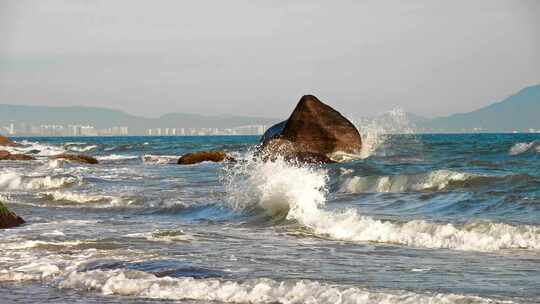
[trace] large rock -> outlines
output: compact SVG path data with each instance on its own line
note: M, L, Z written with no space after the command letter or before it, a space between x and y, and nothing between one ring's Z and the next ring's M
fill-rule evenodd
M6 151L0 150L0 161L3 160L35 160L35 158L29 155L19 154L11 154L10 152Z
M356 127L347 119L337 111L322 102L312 95L307 95L302 97L288 120L275 125L265 132L261 139L263 152L266 154L280 154L288 158L294 158L297 154L299 159L301 155L310 155L312 159L317 159L317 162L328 162L324 160L336 159L339 154L359 155L362 145L361 137Z
M25 221L7 208L4 204L4 203L0 201L0 229L15 227L25 223Z
M187 165L195 164L200 163L206 161L216 162L229 161L233 161L234 159L226 154L225 152L221 151L202 151L198 152L190 153L184 155L178 160L178 164Z
M4 136L0 135L0 146L15 146L16 144L8 138Z
M77 154L61 154L53 156L53 158L58 159L63 159L68 161L81 163L86 164L98 164L98 160L95 158L87 155Z

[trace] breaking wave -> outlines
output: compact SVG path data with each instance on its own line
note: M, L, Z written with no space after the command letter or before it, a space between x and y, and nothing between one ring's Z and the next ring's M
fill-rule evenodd
M97 156L96 158L100 161L120 161L136 159L138 158L138 156L130 155L126 155L110 154L112 155Z
M51 156L61 154L66 152L64 148L53 145L49 145L36 142L26 141L28 140L24 140L17 143L20 145L13 147L2 147L6 150L11 153L18 154L32 154L38 156Z
M0 264L0 282L16 282L37 281L46 282L60 289L70 289L80 291L92 291L107 295L115 295L166 300L183 300L212 301L230 303L357 303L389 303L424 303L441 304L466 303L470 304L499 303L491 299L473 296L439 293L417 293L398 290L376 291L349 285L337 285L311 280L287 280L279 281L268 278L259 278L240 280L235 280L216 278L205 278L158 276L152 273L124 268L102 269L95 267L101 263L105 265L121 260L111 259L111 254L125 261L134 261L150 258L147 254L138 251L86 249L80 250L92 242L79 240L66 242L26 241L13 240L9 245L0 247L1 257L6 263ZM65 249L71 250L69 255L61 254ZM43 248L38 251L27 251L34 248ZM28 254L19 255L23 251Z
M362 146L359 158L364 159L374 155L385 153L384 149L390 138L391 134L414 134L416 127L409 120L406 113L403 109L398 108L382 113L374 118L363 118L353 119L355 125L357 126L362 138Z
M453 183L464 182L476 178L481 178L481 176L469 173L465 173L446 170L439 170L431 172L406 175L384 176L365 176L367 177L356 176L348 178L344 181L339 190L340 192L353 193L376 192L400 192L415 191L438 190L443 190Z
M95 145L90 145L75 143L77 144L73 143L71 144L67 144L65 145L69 151L78 152L86 152L91 151L97 148L99 146Z
M142 157L143 162L147 163L156 164L170 164L177 163L179 156L171 155L152 155L148 154L143 156Z
M51 189L62 188L70 186L82 182L79 177L71 176L26 176L13 172L4 172L0 174L0 189L15 190L30 190Z
M231 281L216 279L197 279L189 277L179 278L164 277L160 278L152 274L139 271L113 270L94 270L86 272L73 272L63 281L59 284L59 288L71 288L87 290L95 290L107 295L137 296L146 298L176 300L190 300L213 301L231 303L362 303L464 303L494 303L490 300L478 297L449 294L419 294L408 292L396 292L395 294L371 291L354 287L330 285L315 281L303 280L277 281L265 278L240 281Z
M159 230L157 231L141 233L135 233L126 235L126 237L137 238L143 238L150 241L164 242L168 243L181 242L190 242L195 240L194 236L185 232L181 230Z
M427 248L440 248L471 251L496 251L504 249L540 249L540 227L532 226L514 226L502 223L476 222L460 226L452 224L441 224L420 220L415 220L404 223L379 220L368 216L362 216L354 209L339 211L329 211L324 209L326 201L328 176L326 169L292 165L281 159L271 162L263 162L249 158L244 162L240 162L226 170L224 179L228 195L227 200L232 207L238 210L260 210L274 217L279 216L297 222L319 236L343 241L385 243ZM466 177L448 173L451 178L461 179Z
M540 153L540 142L534 141L526 143L517 143L512 146L509 151L509 155L516 156L514 155L519 155L525 153L529 151L536 150L537 153Z

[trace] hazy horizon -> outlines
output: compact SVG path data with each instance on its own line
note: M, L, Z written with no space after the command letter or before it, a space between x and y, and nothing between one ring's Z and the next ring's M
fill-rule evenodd
M137 116L152 117L175 112L208 115L232 115L266 117L286 117L303 94L313 94L348 115L368 116L400 107L406 111L427 117L441 116L475 110L510 96L525 87L540 83L540 1L411 1L406 4L396 1L342 1L330 3L319 1L274 2L232 1L228 2L200 1L187 4L173 1L153 2L129 1L7 1L0 2L0 104L103 107L120 110Z

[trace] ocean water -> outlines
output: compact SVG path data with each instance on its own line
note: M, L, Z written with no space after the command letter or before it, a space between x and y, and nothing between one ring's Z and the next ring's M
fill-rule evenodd
M540 134L416 135L415 134L365 136L366 146L361 159L346 163L315 166L291 165L280 160L264 163L253 157L252 148L258 141L258 137L123 137L101 138L17 138L24 145L14 150L36 155L37 162L0 162L0 199L29 222L25 226L0 231L0 303L388 303L540 303ZM212 149L226 150L240 160L234 164L205 163L189 166L175 165L177 157L187 152ZM47 158L64 151L94 155L100 160L100 165L80 165Z

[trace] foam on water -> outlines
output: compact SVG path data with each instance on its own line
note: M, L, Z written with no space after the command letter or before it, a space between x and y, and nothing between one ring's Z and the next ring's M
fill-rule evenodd
M67 202L74 205L73 207L77 207L77 205L83 205L86 207L100 208L115 207L130 207L135 203L135 199L131 198L117 197L105 195L85 193L73 192L60 191L56 190L57 191L50 191L39 194L44 198L56 202Z
M142 158L143 162L153 164L170 164L177 163L178 159L180 158L179 156L171 155L153 155L147 154L142 156Z
M403 109L397 108L381 114L378 117L366 119L367 118L352 119L355 125L357 126L362 138L362 148L359 157L364 159L378 153L384 153L384 151L380 151L388 141L391 134L415 134L415 126L408 120L406 112Z
M110 154L112 155L97 156L96 158L100 161L119 161L135 159L140 158L137 156L132 155L128 155Z
M93 150L97 148L97 145L81 145L83 146L75 145L68 145L67 148L69 151L78 152L87 152Z
M341 186L339 191L347 193L380 192L395 192L393 193L412 191L437 190L442 190L446 188L454 182L463 182L480 176L474 174L458 172L447 170L439 170L431 172L407 175L385 176L368 176L364 177L358 176L351 177L346 179Z
M523 249L540 250L540 227L532 226L514 226L502 223L476 222L461 226L450 224L439 224L421 220L415 220L403 223L384 221L361 215L354 209L339 211L329 211L324 209L327 192L326 187L327 173L324 169L293 165L281 159L270 162L264 162L249 158L244 162L240 162L228 169L224 178L228 194L228 201L233 208L241 210L261 209L272 216L281 216L285 215L287 219L296 221L317 235L338 240L361 242L376 242L428 248L440 248L476 251L497 251L503 249Z
M73 176L63 176L57 177L46 175L48 176L27 176L14 172L6 171L8 172L0 172L0 189L11 190L27 190L50 189L61 188L69 186L81 182L80 178Z
M194 236L185 232L181 230L158 230L158 231L139 233L135 233L126 235L126 237L137 238L143 238L150 241L164 242L168 243L183 242L190 242L196 240Z
M28 141L24 140L17 143L20 145L13 147L2 147L11 153L18 154L25 154L32 153L38 156L51 156L61 154L67 152L61 147L35 142Z
M117 262L133 262L151 259L153 256L137 250L114 250L82 249L77 246L87 242L81 240L60 242L56 241L33 241L12 239L5 245L6 240L0 241L5 246L0 246L0 282L16 282L39 281L58 288L97 292L106 295L112 295L169 300L182 300L213 301L229 303L357 303L427 303L433 304L472 303L500 303L487 298L454 294L434 293L416 293L398 290L375 291L348 285L332 285L312 280L285 280L281 281L268 278L259 278L240 280L229 280L217 278L198 279L190 277L158 277L151 273L123 268L109 269L96 269L96 264L113 265Z
M471 296L466 296L450 294L420 294L398 291L394 293L373 292L368 290L353 287L329 285L315 281L302 280L278 281L266 278L245 280L240 282L215 279L175 278L167 277L159 278L151 274L138 271L114 270L95 270L86 272L73 272L63 281L59 284L60 288L75 288L79 290L95 290L107 295L133 296L156 299L213 301L229 303L333 303L367 303L427 303L435 304L440 303L496 303L489 299Z
M531 141L533 142L523 143L517 143L512 146L509 151L509 155L516 156L514 155L519 155L529 151L535 148L538 153L540 153L540 143L536 141Z
M49 169L56 169L63 168L65 163L65 160L61 159L49 159L46 166Z
M398 290L374 291L347 285L333 285L311 280L291 280L279 281L268 278L248 279L239 281L220 279L198 279L190 277L158 277L151 273L121 268L113 269L94 269L102 262L108 263L136 261L152 257L140 251L82 249L75 248L83 241L63 242L25 241L21 246L8 248L6 246L0 247L0 282L18 282L35 281L44 282L62 289L71 289L79 291L91 291L103 294L168 300L184 300L215 301L229 303L386 303L428 303L432 304L473 303L500 303L487 298L454 294L434 293L416 293ZM47 251L56 246L62 247L54 251ZM70 247L69 254L61 253Z

